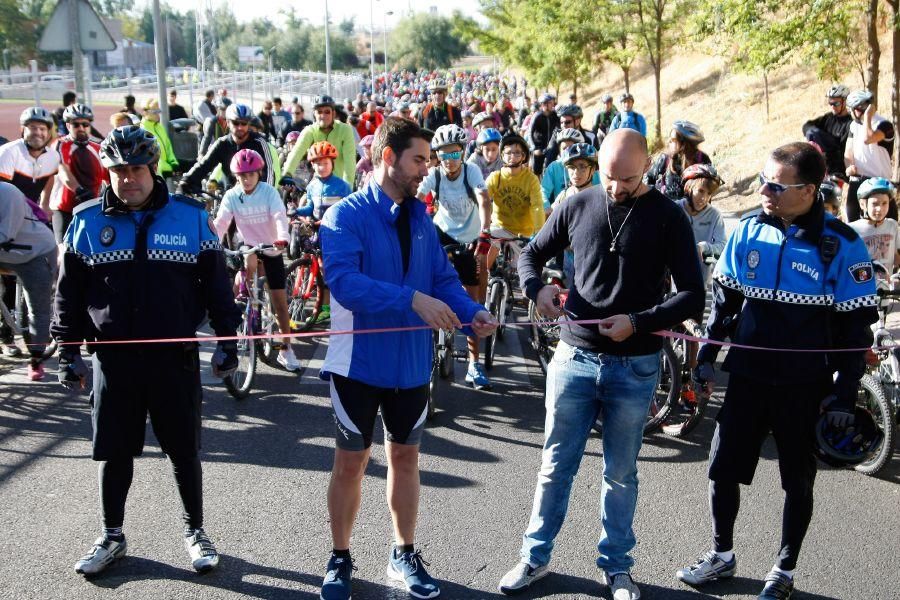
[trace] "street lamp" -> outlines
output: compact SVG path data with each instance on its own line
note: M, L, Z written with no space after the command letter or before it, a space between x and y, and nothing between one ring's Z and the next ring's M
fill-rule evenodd
M326 92L330 97L332 94L331 62L329 26L329 17L328 0L325 0L325 41L326 63Z
M383 15L383 30L384 52L385 76L385 84L387 87L388 73L388 57L387 48L386 25L386 16L393 15L393 11L386 11Z
M374 98L375 90L375 63L374 40L374 0L370 0L370 57L371 95Z

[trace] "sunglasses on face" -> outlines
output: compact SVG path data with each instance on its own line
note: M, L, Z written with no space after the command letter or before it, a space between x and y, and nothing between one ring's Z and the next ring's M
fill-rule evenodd
M779 195L791 188L801 188L810 184L782 184L768 180L763 173L759 173L758 179L759 185L767 189L771 193L775 195Z
M462 156L462 151L457 151L453 152L446 153L440 152L437 155L440 160L460 160Z
M70 129L75 128L88 128L92 125L88 122L73 122L68 124Z
M830 101L828 102L829 106L839 106L844 103L842 102L844 101L838 100L836 101Z
M248 127L249 123L250 122L242 121L231 121L231 125L235 127Z

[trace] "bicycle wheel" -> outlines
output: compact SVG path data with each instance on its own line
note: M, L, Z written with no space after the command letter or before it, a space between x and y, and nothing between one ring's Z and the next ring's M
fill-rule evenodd
M530 334L533 348L536 352L539 364L543 373L546 374L549 363L555 351L559 338L559 325L553 321L542 316L538 311L534 302L529 301L528 306L528 319L530 323Z
M670 409L668 418L662 426L663 433L670 436L682 438L687 436L701 422L710 397L701 386L692 384L690 377L690 370L687 341L681 340L677 344L684 359L679 367L680 377L675 379L680 384L673 386L674 394L670 402ZM691 336L702 337L702 331L699 325L694 321L689 319L684 322L683 327L684 332Z
M437 346L439 361L439 374L441 378L446 379L450 378L453 374L454 370L454 343L455 333L453 330L443 331L443 344Z
M660 361L659 374L657 386L649 407L647 418L644 425L643 433L648 434L658 430L667 417L680 389L678 382L680 383L681 363L671 344L666 339L660 354ZM592 428L598 433L602 434L603 427L601 415L598 413Z
M281 332L271 306L269 291L262 285L258 291L260 322L260 333L273 336L256 340L258 345L259 355L260 358L266 365L273 366L277 364L277 356L282 344L276 337Z
M484 350L484 365L486 370L491 370L493 366L498 333L496 328L490 335L484 338L485 343ZM498 317L498 311L500 304L500 284L494 283L488 291L489 302L487 307L489 312L496 317Z
M880 444L864 462L854 466L855 470L867 475L875 475L889 462L893 454L895 439L894 415L891 405L885 397L883 387L871 374L865 374L860 381L860 388L857 398L857 407L863 408L871 413L875 422L882 431L883 438Z
M321 300L318 294L320 287L318 282L313 282L310 289L310 282L313 277L311 266L310 256L308 255L293 262L289 267L291 272L296 271L296 277L299 282L299 293L291 298L289 302L289 314L292 330L300 332L307 331L314 325L321 308Z
M499 326L497 328L497 335L498 339L503 339L509 314L509 309L511 305L511 289L505 281L501 281L499 285L500 289L500 298L498 299L498 303L496 316L499 322Z
M238 366L235 372L223 379L226 388L233 397L240 400L248 397L256 374L256 345L254 340L243 337L237 341L238 357ZM244 317L238 329L238 336L252 335L253 330L248 321L248 312L245 308L243 312Z

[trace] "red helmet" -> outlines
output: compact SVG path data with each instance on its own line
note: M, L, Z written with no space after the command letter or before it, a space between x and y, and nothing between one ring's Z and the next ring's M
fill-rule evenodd
M261 171L265 168L265 162L259 153L251 149L242 149L234 155L230 163L230 169L233 175Z
M693 179L709 179L715 181L721 185L723 182L716 170L712 165L700 163L696 163L686 168L682 171L682 180L686 182Z
M329 142L325 141L321 141L313 144L310 147L307 154L307 160L311 162L326 158L336 159L338 156L338 151L336 147Z

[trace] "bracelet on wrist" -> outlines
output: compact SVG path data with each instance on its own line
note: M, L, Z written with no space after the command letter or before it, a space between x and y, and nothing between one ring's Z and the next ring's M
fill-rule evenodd
M633 329L633 333L637 333L636 318L634 314L629 312L628 317L629 319Z

